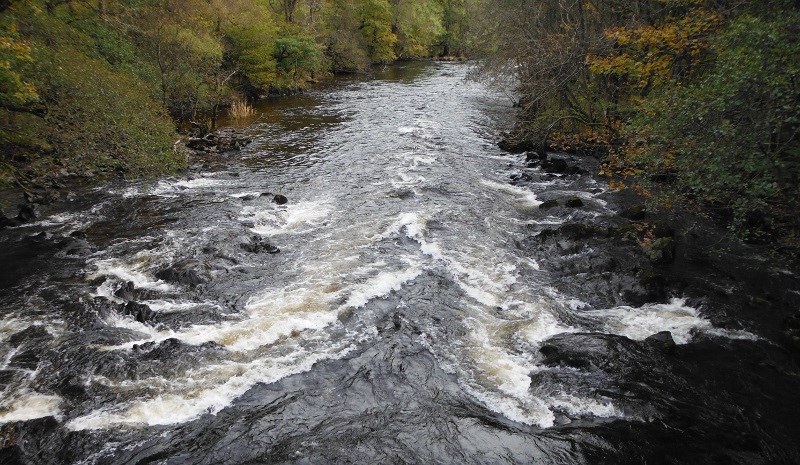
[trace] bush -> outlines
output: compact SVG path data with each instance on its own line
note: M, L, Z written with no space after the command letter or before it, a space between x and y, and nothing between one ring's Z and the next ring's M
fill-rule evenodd
M712 68L700 78L684 85L672 84L651 95L641 104L639 115L628 128L634 144L626 151L626 163L636 169L645 185L653 186L652 179L673 179L675 184L661 187L664 203L676 199L706 206L720 206L731 213L730 228L745 237L754 237L771 231L794 232L800 231L796 213L800 204L800 139L800 44L796 39L800 33L800 14L793 10L773 19L743 15L732 21L711 46L717 54Z

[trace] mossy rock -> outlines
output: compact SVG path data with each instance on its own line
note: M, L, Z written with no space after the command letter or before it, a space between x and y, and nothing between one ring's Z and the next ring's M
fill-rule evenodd
M674 237L675 231L664 221L656 221L651 223L653 234L656 238L669 238Z
M573 196L567 199L565 204L567 207L574 208L579 208L584 206L584 204L581 198L577 196Z
M608 236L608 229L601 226L579 223L565 223L558 229L558 233L562 236L575 240L588 238L598 236Z
M657 263L668 263L674 260L675 250L675 245L673 239L669 237L662 237L643 247L644 251L650 260Z
M553 199L545 201L538 207L541 209L548 209L556 207L559 205L557 200Z
M646 215L646 207L640 203L639 205L635 205L623 210L620 214L621 217L635 221L640 221L644 219Z

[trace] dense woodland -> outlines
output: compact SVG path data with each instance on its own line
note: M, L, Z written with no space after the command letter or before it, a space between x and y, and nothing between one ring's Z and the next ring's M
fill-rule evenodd
M519 126L505 141L510 148L543 150L550 149L599 154L605 160L604 173L612 178L612 186L638 188L654 206L693 209L725 223L733 234L751 241L769 241L780 250L795 254L800 246L800 44L800 2L785 0L745 0L734 2L715 0L601 0L579 1L560 0L493 1L491 16L499 19L496 29L488 32L496 42L495 52L483 65L488 73L514 77L520 87L522 115Z
M0 137L3 150L0 172L5 185L50 171L148 173L169 171L185 162L185 157L174 147L176 123L201 119L213 123L221 108L249 103L268 94L295 92L334 72L365 72L372 64L439 55L462 54L466 48L468 0L14 0L0 2Z
M185 164L185 155L174 145L177 123L202 118L212 123L221 108L249 103L268 94L296 92L333 73L367 71L372 64L435 56L479 57L476 75L517 92L521 121L504 142L507 147L537 153L554 150L600 155L614 187L636 187L656 206L695 209L717 217L744 239L769 241L786 250L800 250L800 36L800 1L636 0L5 0L0 1L0 140L0 181L7 186L50 173L78 172L138 174L170 171Z

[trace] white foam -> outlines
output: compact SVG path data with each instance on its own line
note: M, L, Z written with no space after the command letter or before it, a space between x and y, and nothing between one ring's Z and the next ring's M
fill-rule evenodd
M412 166L417 167L421 164L427 165L431 165L432 164L437 160L436 157L430 156L425 156L417 155L412 158L413 164Z
M147 339L132 341L122 345L105 348L109 350L130 349L135 344L150 341L160 342L174 337L188 344L199 345L208 342L216 342L231 351L251 351L274 343L280 339L304 331L322 329L337 321L337 313L331 310L334 297L319 290L311 289L299 289L294 291L283 290L267 292L253 299L246 305L244 318L236 321L227 321L213 325L195 325L177 330L157 328L141 323L128 316L111 316L106 323L113 326L128 329L147 334Z
M685 300L676 298L665 304L648 304L638 308L624 306L608 309L590 311L584 312L584 315L595 317L604 323L604 331L614 334L622 335L635 340L643 340L649 336L662 331L670 331L674 340L677 344L685 344L691 341L693 331L711 329L712 325L709 321L701 316L699 310L685 304Z
M106 259L102 260L97 260L92 263L98 268L89 278L94 278L102 276L112 276L117 278L124 282L133 282L135 288L155 290L165 292L173 291L174 287L163 281L155 279L148 274L138 270L136 265L131 265L120 260L114 259ZM111 291L110 284L105 283L97 289L96 294L108 297Z
M6 340L14 334L26 328L30 325L30 321L6 314L4 319L0 320L0 343Z
M558 321L556 317L551 313L547 311L539 311L535 317L526 322L525 326L517 333L521 336L528 342L534 344L540 343L558 334L568 333L577 331L574 327L567 326ZM532 304L526 304L526 306L532 306Z
M32 392L22 394L0 402L0 423L5 423L28 420L50 416L60 418L61 414L60 406L62 399L57 396Z
M524 424L545 428L552 427L555 423L555 416L543 399L533 396L529 396L523 400L513 398L499 394L495 392L484 390L477 390L471 387L465 387L466 391L490 410L500 414L513 421Z
M177 179L159 181L156 185L148 187L146 186L135 186L124 189L120 192L123 198L139 197L145 195L154 195L162 197L175 197L185 190L197 190L211 188L215 188L225 185L232 185L231 181L222 180L204 177L188 180L175 180ZM109 193L115 193L117 192L109 189Z
M422 273L422 269L417 264L409 263L408 268L398 271L389 271L380 273L363 284L356 286L350 293L348 299L343 306L343 308L359 308L364 306L371 300L375 298L384 296L393 291L399 290L404 284L414 279Z
M465 390L491 410L501 414L514 421L546 428L554 424L554 415L543 400L530 393L531 380L529 373L535 369L530 361L521 356L511 354L499 347L494 346L492 340L485 327L472 324L470 357L474 362L478 372L471 374L458 369L460 381Z
M164 313L180 312L193 309L202 306L211 307L221 309L219 305L213 302L209 301L200 302L184 301L158 300L148 300L140 302L146 305L153 311Z
M254 227L250 229L259 235L272 236L291 233L295 234L308 232L319 226L328 218L332 211L331 206L326 200L318 201L304 201L280 207L274 206L250 206L243 208L239 221L254 221Z
M242 192L234 193L230 194L230 197L238 198L251 197L258 197L262 195L262 192L258 191L252 191L250 192Z
M499 183L487 180L481 180L481 183L508 195L516 202L520 205L527 207L537 207L543 203L538 199L535 193L531 190L511 185L512 184Z
M491 250L491 247L477 246L478 251L468 249L467 253L455 251L447 253L437 241L426 239L427 219L419 212L406 212L400 214L397 218L381 237L387 238L405 231L405 235L419 243L421 252L444 264L454 280L470 298L484 305L492 307L497 306L501 303L509 286L516 282L515 271L516 267L512 264L506 264L501 260L487 264L486 257L481 254L481 250Z
M332 346L328 351L312 353L297 350L290 355L281 357L264 357L248 363L232 363L225 366L213 367L228 373L235 373L222 383L214 386L198 387L180 393L160 394L148 399L134 401L122 407L96 411L71 421L66 425L72 431L99 429L122 426L161 425L181 423L197 418L205 414L216 414L229 405L257 383L271 383L290 375L307 371L320 360L343 357L352 350L352 346L342 347Z
M624 413L609 401L604 402L594 399L577 397L562 391L556 395L547 399L546 402L553 407L562 409L574 416L584 416L589 415L606 418L613 417L623 417Z

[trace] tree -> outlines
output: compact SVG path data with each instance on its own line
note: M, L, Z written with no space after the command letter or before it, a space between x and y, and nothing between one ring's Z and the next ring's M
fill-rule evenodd
M32 61L30 44L19 37L16 24L6 24L0 23L0 105L9 110L16 111L33 111L29 105L39 100L38 92L32 83L24 80L19 70L24 66Z
M796 213L800 208L800 46L796 39L800 33L800 10L784 9L774 16L739 15L727 24L721 34L710 41L708 47L713 59L704 64L705 72L691 80L673 79L654 91L637 106L637 114L626 131L632 143L614 160L616 167L638 175L635 182L654 195L659 204L680 203L720 209L731 214L730 227L740 235L751 238L771 232L780 232L782 242L800 244L800 225ZM666 177L674 181L669 184L654 184L652 180Z
M391 4L386 0L363 0L358 9L360 24L359 29L365 41L370 59L375 63L385 63L393 61L397 58L394 47L398 39L392 28L392 20L393 14Z
M393 7L394 16L391 30L397 35L397 41L395 47L395 55L399 58L417 58L431 55L431 45L436 44L444 31L442 24L443 9L438 2L431 0L422 1L404 0L393 0Z

